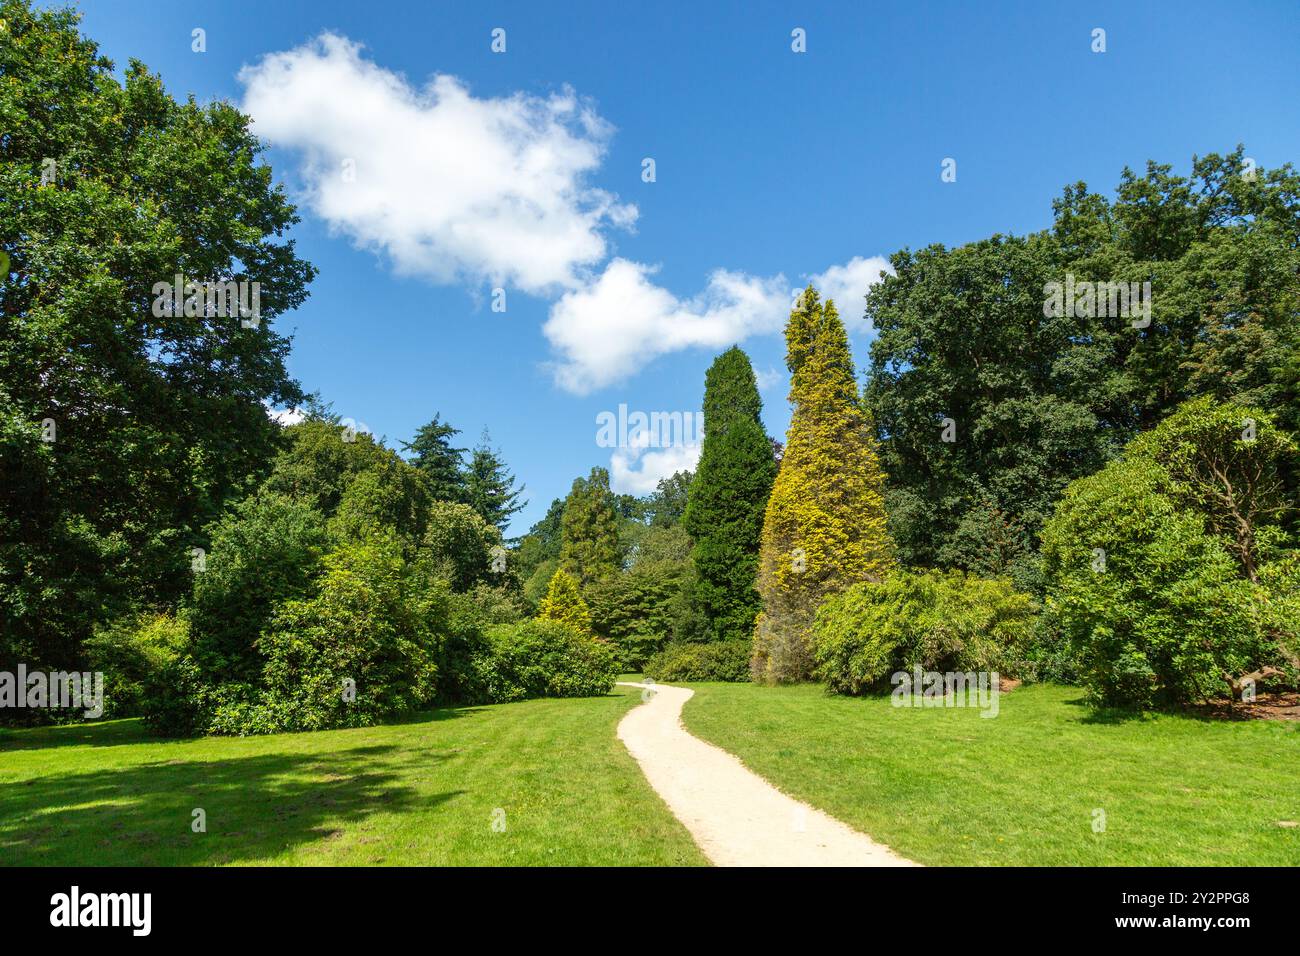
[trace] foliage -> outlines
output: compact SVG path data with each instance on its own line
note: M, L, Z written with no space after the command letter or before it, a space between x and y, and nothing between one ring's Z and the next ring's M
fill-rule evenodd
M286 601L278 610L261 644L267 661L264 674L265 690L257 704L228 715L219 710L214 720L213 732L250 733L244 719L267 719L267 727L257 726L256 731L312 730L344 726L364 726L396 714L430 705L434 701L437 647L440 627L446 616L445 593L432 586L428 576L405 562L394 539L377 537L369 541L346 544L327 555L318 591L310 598Z
M1074 652L1083 680L1095 702L1130 707L1186 704L1231 693L1233 678L1283 662L1288 637L1275 612L1291 602L1286 545L1294 540L1297 501L1285 491L1284 475L1294 474L1299 458L1294 440L1263 410L1217 402L1208 397L1188 402L1156 428L1132 442L1121 458L1069 487L1042 536L1049 607ZM1254 420L1255 436L1247 438L1243 420Z
M204 544L201 529L260 478L277 446L279 430L264 411L302 398L284 366L289 340L277 331L279 316L303 303L314 270L282 235L297 220L243 115L225 100L177 102L143 64L133 61L118 75L93 42L79 35L74 11L37 9L23 0L5 0L0 15L6 22L0 52L0 249L10 264L0 288L0 621L0 660L67 669L84 663L83 644L97 625L139 606L167 606L188 590L189 549ZM259 327L245 329L237 315L153 316L156 283L173 281L178 272L188 281L229 280L261 283ZM39 441L44 420L53 421L53 443ZM53 159L54 179L41 182Z
M761 423L761 402L749 358L740 348L733 347L717 357L706 374L704 436L700 457L682 523L695 541L692 557L696 578L696 596L710 639L748 639L761 605L755 586L764 513L777 469L770 440Z
M607 643L580 632L558 620L539 619L494 627L487 632L488 651L475 658L476 679L484 702L508 702L533 697L576 697L605 695L611 691L618 672L613 652Z
M780 466L764 518L758 585L764 608L754 628L754 677L764 683L806 680L812 671L810 627L818 607L826 597L861 581L880 579L892 566L891 544L886 531L883 492L884 479L869 416L860 405L847 335L832 301L822 304L810 285L791 314L786 330L788 366L792 375L790 396L794 409Z
M590 609L580 593L577 580L562 568L556 571L549 583L546 595L540 603L538 613L539 619L554 621L564 624L581 634L589 634L591 630L591 618Z
M856 694L886 685L891 674L919 666L926 672L1007 672L1015 669L1020 654L1028 643L1034 620L1034 604L1028 596L1016 591L1008 580L986 579L960 572L898 570L879 582L857 584L840 594L830 597L819 611L814 627L817 676L836 693Z
M650 494L645 501L644 508L645 516L651 527L666 527L676 525L682 521L688 504L689 490L693 482L693 473L689 471L677 471L672 475L657 482L655 491Z
M470 462L465 474L465 501L488 523L503 533L512 516L527 507L527 501L519 502L523 488L515 489L515 480L498 451L491 448L488 435L485 429L480 444L473 450Z
M554 499L543 518L533 525L526 534L517 540L515 548L509 559L509 566L524 584L525 592L530 602L534 605L544 591L558 563L562 546L562 517L564 509L564 499ZM540 571L544 564L548 566L545 572Z
M170 614L148 613L123 618L102 627L86 642L87 664L91 672L102 672L104 676L104 717L108 719L137 716L143 712L147 689L153 686L167 667L184 653L189 641L188 621Z
M668 641L688 639L697 635L700 629L693 601L694 573L689 559L691 547L690 538L680 526L650 526L641 539L631 565L626 571L594 583L586 591L592 617L592 629L596 635L608 639L615 646L620 666L626 670L639 670L647 657Z
M471 506L450 502L435 502L430 506L428 527L423 541L426 552L456 591L468 590L476 585L502 580L502 574L493 571L497 548L502 548L499 530L486 522Z
M440 420L440 415L436 413L432 421L418 429L413 440L409 443L403 442L403 449L411 454L411 463L424 474L428 481L431 492L436 500L463 503L467 502L467 491L463 465L464 449L452 447L451 440L461 431Z
M998 235L951 249L936 245L891 257L892 271L867 293L867 316L877 331L865 399L873 413L890 482L887 498L890 528L901 562L1009 574L1028 584L1039 535L1067 483L1097 471L1140 431L1148 430L1190 396L1234 399L1270 411L1285 428L1300 426L1300 178L1290 166L1247 174L1241 147L1232 153L1193 158L1191 178L1173 176L1169 166L1149 164L1143 176L1125 169L1113 201L1075 183L1055 202L1052 228L1024 237ZM1151 320L1106 309L1046 309L1047 283L1065 283L1068 274L1081 282L1151 282ZM956 441L942 442L943 418L954 421ZM982 546L980 529L990 524L996 536Z
M560 566L585 585L619 571L623 558L619 535L619 516L615 509L607 470L593 467L587 479L576 479L566 500L562 518L562 539Z
M656 681L670 682L693 681L715 681L738 682L750 680L750 663L752 648L748 640L724 640L704 643L694 642L672 642L644 662L644 674Z
M276 459L263 488L294 498L312 507L331 522L331 531L336 542L364 535L377 528L387 527L399 534L408 556L417 548L427 528L433 496L424 475L368 434L343 426L329 418L312 417L285 430L288 446Z
M200 669L222 681L255 680L264 662L255 644L281 601L307 596L328 546L323 518L307 504L275 492L262 491L238 503L211 528L211 553L205 558L205 569L194 574L192 609L193 654Z

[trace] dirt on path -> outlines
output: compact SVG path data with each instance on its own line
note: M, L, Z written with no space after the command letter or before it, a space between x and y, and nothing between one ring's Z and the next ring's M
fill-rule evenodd
M786 795L745 767L736 757L689 734L681 723L682 707L695 691L670 685L619 682L643 690L643 703L629 712L618 725L617 734L642 768L649 782L686 827L706 856L718 866L917 866L831 816Z

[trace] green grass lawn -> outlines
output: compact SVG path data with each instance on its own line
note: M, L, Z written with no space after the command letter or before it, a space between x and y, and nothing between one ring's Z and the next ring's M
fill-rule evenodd
M975 709L908 709L891 707L888 697L859 699L829 696L818 686L767 688L749 685L695 684L696 694L686 705L683 719L691 732L730 751L779 788L851 824L918 862L930 865L1300 865L1300 827L1284 828L1279 821L1300 821L1300 725L1278 722L1218 722L1180 716L1110 719L1091 714L1077 688L1043 685L1023 687L1000 698L1000 716L981 719ZM1094 809L1105 812L1105 832L1093 832Z
M434 865L699 865L705 862L688 835L646 783L638 767L615 736L616 723L639 699L639 692L619 687L608 697L439 710L404 723L372 728L246 738L215 738L170 742L149 738L136 720L0 733L0 865L200 865L223 864ZM207 833L191 832L194 808L206 810ZM496 808L504 810L504 832L492 829Z

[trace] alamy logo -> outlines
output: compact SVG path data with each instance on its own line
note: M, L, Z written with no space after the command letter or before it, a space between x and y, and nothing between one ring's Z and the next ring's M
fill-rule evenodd
M177 272L173 282L162 281L154 284L152 291L155 298L151 313L156 317L209 317L240 318L242 328L257 328L260 323L260 283L256 281L187 281L183 275Z
M891 704L895 707L978 707L981 711L980 718L997 717L999 710L1000 677L998 672L949 672L923 671L919 664L911 672L900 671L893 674L891 679L894 689L891 694Z
M151 931L151 913L152 901L150 893L81 893L78 886L72 885L70 893L55 893L51 898L50 925L56 927L130 927L136 937L148 936Z
M618 412L602 411L595 417L598 428L596 443L601 448L675 448L701 444L703 434L703 412L629 412L626 403L618 405Z
M103 673L51 672L28 672L25 664L19 664L16 672L0 671L0 708L34 708L84 709L86 718L95 719L103 715Z
M1043 316L1050 318L1072 316L1078 318L1115 317L1134 318L1132 325L1135 329L1147 328L1151 323L1152 292L1150 282L1077 282L1072 274L1067 273L1065 282L1047 282L1043 288L1044 299Z

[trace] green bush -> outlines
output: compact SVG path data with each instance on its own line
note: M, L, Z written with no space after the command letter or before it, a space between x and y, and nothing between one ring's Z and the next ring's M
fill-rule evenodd
M490 644L485 633L494 626L519 623L526 617L522 596L514 589L479 585L469 591L461 593L448 591L446 596L448 609L446 632L440 644L436 663L438 671L437 701L441 704L477 703L487 701L486 693L480 685L476 659L490 653Z
M539 618L514 624L497 626L486 631L486 648L474 658L475 682L474 693L480 702L507 702L536 697L576 697L605 695L612 688L618 672L613 652L607 642L582 634L559 622Z
M1286 489L1286 474L1294 474L1298 455L1294 443L1261 410L1199 400L1187 403L1156 428L1133 441L1119 460L1069 486L1042 535L1048 609L1071 646L1081 678L1095 704L1136 708L1185 705L1230 694L1234 679L1287 658L1287 616L1294 594L1287 547L1297 508Z
M143 708L144 722L154 734L166 737L183 737L200 736L208 733L214 707L214 689L205 679L204 672L191 655L185 653L164 665L145 685Z
M433 704L439 629L446 619L445 595L432 587L429 578L403 560L398 539L378 536L365 541L344 544L328 555L316 595L307 599L287 601L278 611L259 645L266 657L263 703L267 709L265 725L281 730L309 730L373 724L388 716ZM239 721L219 713L217 722L224 733L240 726ZM249 710L247 714L258 722L261 731L262 714Z
M918 666L927 671L985 671L1014 672L1033 627L1035 609L1031 598L1015 590L1009 580L982 578L962 572L897 571L878 583L860 583L827 600L820 609L813 628L816 674L834 692L856 694L886 685L891 674Z
M663 634L642 630L635 630L608 638L613 649L620 672L634 672L643 670L648 660L664 648L666 639Z
M701 681L746 682L750 680L751 643L745 639L724 641L692 643L686 642L671 643L645 661L643 670L646 676L657 681Z
M187 649L189 638L188 621L169 614L151 613L124 618L98 630L86 644L89 670L104 674L104 718L136 717L143 713L148 689L157 683L162 672Z
M485 521L471 506L449 502L434 502L429 508L429 521L423 544L443 575L451 582L453 589L460 591L468 590L480 583L491 583L493 576L493 549L501 545L500 531Z
M328 545L324 519L308 504L282 494L262 491L239 502L214 525L205 569L194 573L192 621L195 660L212 682L256 680L264 663L254 644L281 602L308 595Z

